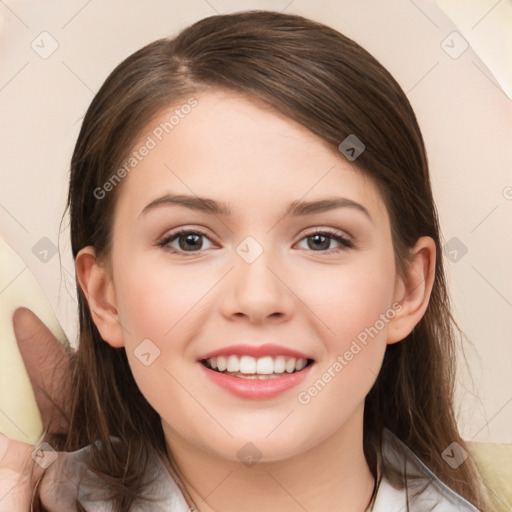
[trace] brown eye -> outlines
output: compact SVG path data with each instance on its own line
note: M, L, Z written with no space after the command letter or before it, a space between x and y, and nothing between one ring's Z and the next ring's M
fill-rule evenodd
M339 252L347 249L353 247L353 244L346 238L337 233L326 231L317 231L306 236L301 240L308 240L307 244L307 248L317 252L322 252L326 251ZM342 248L334 249L331 246L333 241L339 244Z
M189 230L183 230L166 236L158 245L163 248L168 248L177 252L197 252L204 248L203 239L205 238L209 240L206 234L199 231ZM177 247L170 244L177 242Z

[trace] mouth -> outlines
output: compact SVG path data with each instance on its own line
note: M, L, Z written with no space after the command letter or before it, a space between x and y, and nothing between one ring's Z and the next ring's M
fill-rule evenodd
M291 357L282 355L274 356L268 356L257 358L245 355L240 356L233 354L232 355L213 357L200 360L200 363L206 368L214 372L239 379L256 380L284 379L292 375L302 372L314 363L313 359Z
M249 356L227 355L229 356L217 356L199 360L199 367L207 379L220 389L224 390L237 397L246 400L267 400L276 398L280 395L292 390L304 382L314 365L314 359L299 358L280 356L267 356L256 358Z

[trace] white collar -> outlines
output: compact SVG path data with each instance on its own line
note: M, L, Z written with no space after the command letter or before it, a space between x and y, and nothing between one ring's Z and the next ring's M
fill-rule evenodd
M381 478L373 504L366 512L424 512L432 510L439 512L480 512L477 508L450 488L443 482L394 434L389 429L383 428L382 458L402 476L413 477L419 477L415 479L407 479L407 484L401 488L397 485L392 483L387 477L379 475ZM414 493L421 491L418 496L414 498Z
M417 480L407 478L407 486L400 487L392 482L379 471L376 491L369 507L365 512L427 512L435 509L435 512L479 512L479 510L445 484L392 432L384 427L381 460L379 456L379 467L382 460L398 471L400 475L417 476ZM104 482L99 481L87 470L87 481L81 484L77 493L79 476L84 474L83 460L90 451L90 445L74 452L60 452L57 460L48 469L41 488L42 502L49 512L63 512L69 510L75 510L74 501L77 497L87 512L111 512L111 504L103 498L105 490ZM147 496L155 496L158 500L130 508L132 512L189 512L189 507L177 481L159 455L155 451L149 464L148 477L156 476L152 486L146 489ZM414 491L425 488L416 498L413 497Z

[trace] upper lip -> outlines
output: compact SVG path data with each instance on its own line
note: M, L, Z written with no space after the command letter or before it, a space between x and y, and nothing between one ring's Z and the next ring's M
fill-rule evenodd
M199 357L199 360L209 359L213 357L235 355L241 356L246 355L251 356L255 358L259 358L267 356L277 356L282 355L296 358L313 359L309 356L297 350L274 344L267 343L265 344L257 345L241 344L233 345L214 350Z

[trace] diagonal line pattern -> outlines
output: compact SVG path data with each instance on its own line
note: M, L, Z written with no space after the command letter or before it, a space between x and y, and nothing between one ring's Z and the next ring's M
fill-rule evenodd
M473 61L472 62L472 63L494 86L495 87L503 94L506 99L510 101L510 99L498 84L496 84L494 80L488 76L488 74L479 66Z
M471 266L476 273L496 292L510 307L512 307L512 303L508 301L508 299L503 295L491 284L489 280L487 280L472 264Z
M28 61L9 79L0 89L1 92L17 75L30 63Z
M170 331L174 329L178 323L182 321L185 316L194 308L195 308L200 301L226 276L233 268L232 266L211 288L209 290L186 312L163 336L167 336Z
M182 384L170 373L168 369L164 368L164 369L169 376L174 379L177 384L200 406L225 432L231 437L233 438L234 437L216 418L208 411L204 405L199 402Z
M436 68L439 63L439 61L438 61L411 87L406 93L407 94L408 94L422 82L427 76L428 75Z
M512 398L510 398L492 417L489 421L486 422L484 426L480 429L472 436L471 440L475 438L479 433L493 421L500 413L511 401L512 403Z
M334 164L321 178L308 189L300 198L301 201L316 185L317 185L335 168ZM283 215L267 232L267 234L278 224L279 224L284 217Z
M425 11L418 6L413 0L409 0L411 4L412 4L428 19L435 27L439 29L439 26L427 15Z
M469 232L472 233L488 218L499 206L499 204L498 204L473 228L473 229Z
M265 436L268 437L284 422L295 410L296 409L292 409L276 426Z
M473 29L489 15L491 11L493 11L496 6L502 1L500 0L499 0L482 16L471 28Z
M220 14L220 13L208 0L204 0L205 3L209 5L208 6L218 14Z
M28 235L29 232L11 213L1 204L0 203L0 207L16 222Z
M74 72L64 61L61 61L64 66L83 84L91 93L95 94L93 90Z
M17 18L26 28L30 28L16 12L11 8L2 0L0 0L1 3Z
M22 273L29 267L26 265L13 279L11 279L7 285L6 284L2 290L0 290L0 294L4 292Z
M267 474L284 490L300 507L306 512L307 512L307 510L291 493L274 477L270 472L266 471Z
M83 10L92 0L88 0L70 19L60 28L63 29L79 14L80 14Z
M335 335L336 333L308 306L291 288L274 272L267 266L268 269L286 286L290 292L291 292L309 309L325 326L331 333Z
M11 418L1 409L0 408L0 413L13 425L15 426L17 430L22 433L27 440L28 440L28 436L27 435Z

